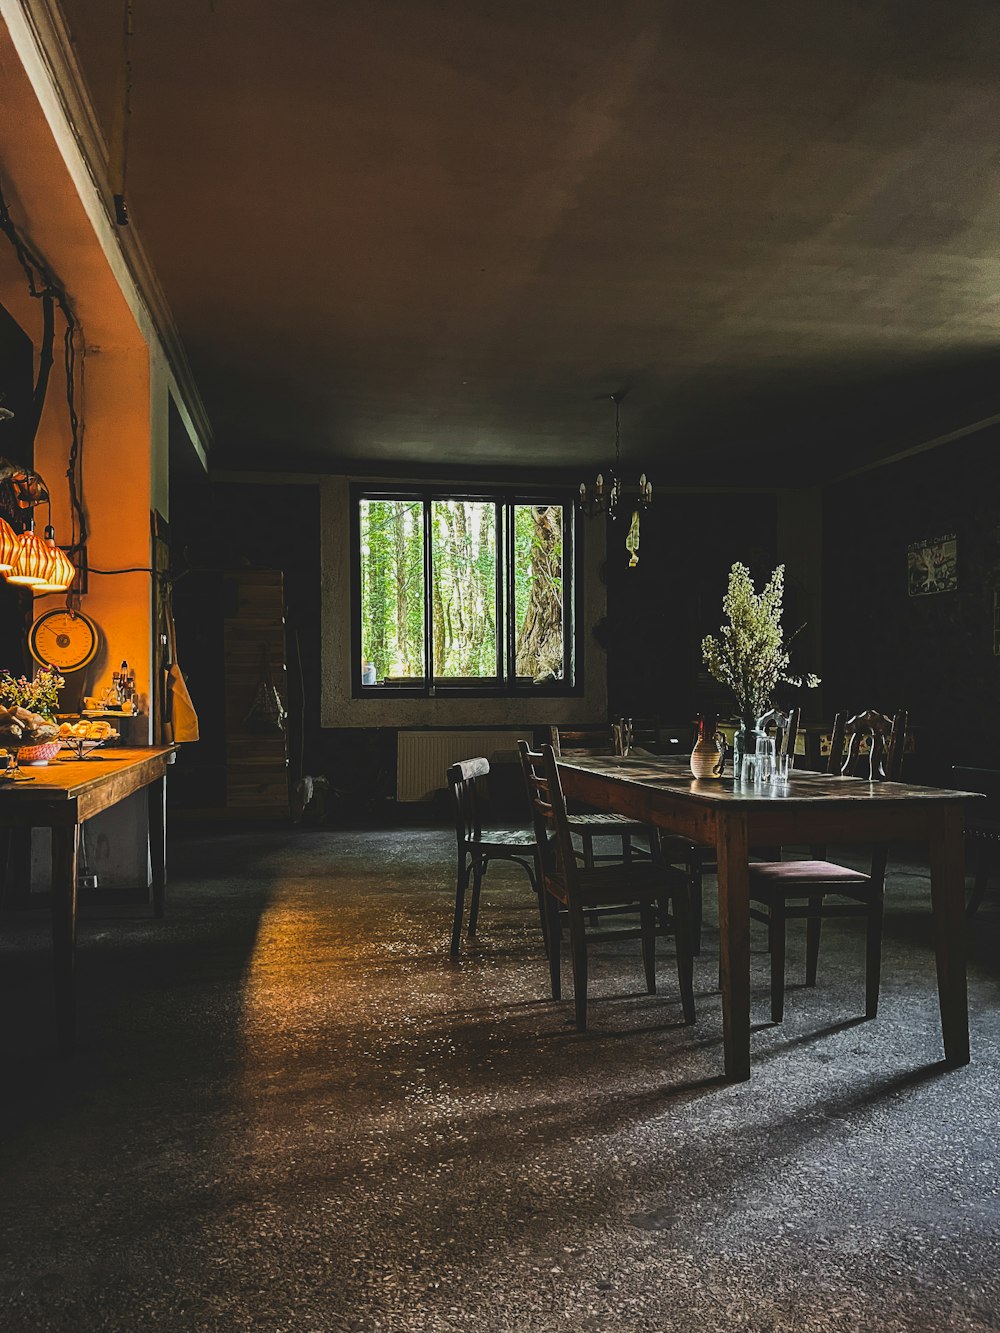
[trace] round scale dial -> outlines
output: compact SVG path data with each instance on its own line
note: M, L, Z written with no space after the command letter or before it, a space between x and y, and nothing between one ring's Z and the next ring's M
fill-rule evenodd
M43 665L52 667L61 672L78 670L90 663L96 654L99 644L99 632L95 623L82 612L71 612L65 609L56 609L44 613L35 620L28 634L28 645L33 658Z

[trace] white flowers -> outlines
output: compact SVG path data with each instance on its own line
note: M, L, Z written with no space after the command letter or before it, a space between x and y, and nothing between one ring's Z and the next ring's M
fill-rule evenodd
M819 684L819 677L812 674L801 677L788 674L789 657L781 626L784 579L784 565L779 565L760 593L756 592L749 570L739 561L731 568L727 593L723 601L723 611L729 622L721 627L719 640L710 634L702 640L702 656L712 676L733 690L740 715L745 718L757 718L770 708L773 690L779 681L812 689Z

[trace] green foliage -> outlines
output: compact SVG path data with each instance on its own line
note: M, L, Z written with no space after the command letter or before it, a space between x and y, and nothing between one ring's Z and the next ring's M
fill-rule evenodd
M498 505L492 501L435 500L430 507L431 582L433 671L436 678L496 678L498 637L497 611ZM377 681L394 676L424 678L424 505L415 500L362 500L360 507L362 627L362 661L375 664ZM562 665L562 528L560 507L520 505L514 506L514 604L519 674L553 671L553 653L557 651L559 671Z
M378 681L389 675L423 677L423 512L420 500L372 500L361 502L362 661L375 664Z
M50 718L57 712L59 692L65 684L64 678L51 668L43 665L30 682L25 676L14 678L9 671L0 672L0 704L8 708L18 706Z
M728 587L723 603L723 612L729 622L721 627L720 640L709 634L702 641L702 657L713 677L733 690L739 714L745 718L758 717L770 708L772 694L777 683L782 680L811 687L820 684L817 676L793 677L788 674L789 656L782 629L784 565L778 566L761 592L757 593L749 570L741 562L735 562L730 572Z

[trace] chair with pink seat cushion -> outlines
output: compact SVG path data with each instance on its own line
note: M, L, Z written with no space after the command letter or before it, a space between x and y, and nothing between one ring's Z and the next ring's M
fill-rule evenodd
M876 1017L879 994L884 888L888 848L885 844L873 847L870 868L866 873L815 856L811 859L752 861L749 870L751 904L751 917L768 925L771 960L771 1018L776 1023L783 1019L786 920L804 918L807 922L806 985L815 987L822 919L834 917L864 917L867 922L866 967L866 1018ZM842 712L836 716L827 771L830 776L861 777L874 781L899 781L908 714L899 711L893 719L870 710L847 719Z

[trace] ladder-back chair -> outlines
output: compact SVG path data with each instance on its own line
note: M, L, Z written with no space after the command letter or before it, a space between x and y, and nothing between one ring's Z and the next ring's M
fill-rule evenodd
M540 879L536 873L539 864L537 843L532 832L523 828L483 829L480 784L485 782L490 772L489 761L482 756L452 764L447 771L455 818L458 859L456 894L450 954L455 957L459 953L466 891L471 877L473 887L467 934L474 938L477 928L482 882L491 861L504 860L517 864L525 870L538 900L543 937L546 923Z
M581 1031L587 1027L588 947L593 940L640 939L647 993L655 993L655 938L674 934L683 1013L686 1023L694 1022L693 959L691 948L688 880L683 873L665 864L658 855L647 861L587 867L579 867L553 749L549 744L535 753L521 740L518 747L531 799L536 840L539 845L546 916L551 990L553 999L561 998L561 924L568 919L573 970L576 1025ZM638 912L640 927L588 930L587 919Z
M815 987L822 919L837 917L862 917L866 919L866 1018L876 1017L879 996L884 890L888 851L886 843L873 847L869 872L860 871L817 857L807 860L781 860L750 862L749 873L751 917L768 925L771 957L771 1018L776 1023L783 1018L786 920L806 919L806 986ZM871 781L899 781L908 715L901 710L893 719L872 710L847 718L843 712L836 716L827 771L830 776L866 777ZM847 902L827 902L832 895Z

